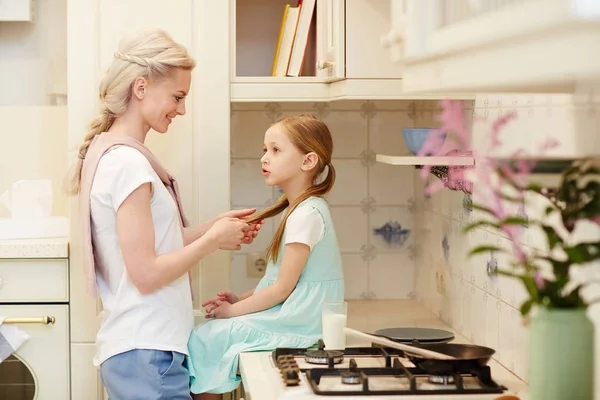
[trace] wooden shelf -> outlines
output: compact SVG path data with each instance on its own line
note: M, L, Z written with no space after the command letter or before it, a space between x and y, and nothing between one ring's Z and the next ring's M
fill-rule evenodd
M462 93L458 94L406 94L403 89L403 81L399 79L345 79L332 82L323 82L320 78L314 77L287 78L271 77L237 77L230 85L231 102L278 102L356 100L434 100L450 98L460 100L474 100L474 95Z
M397 156L393 156L377 154L376 157L376 161L379 162L392 165L419 166L427 165L428 166L467 166L474 165L474 158L469 156L459 156L455 157L449 156L420 156L422 157L411 155Z

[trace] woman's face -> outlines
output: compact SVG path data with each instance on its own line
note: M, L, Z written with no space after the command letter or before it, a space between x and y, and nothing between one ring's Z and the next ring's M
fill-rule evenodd
M189 92L191 81L191 71L178 68L172 76L166 79L161 79L148 81L141 103L141 112L146 124L155 131L161 133L165 133L172 121L176 116L185 114L185 98Z

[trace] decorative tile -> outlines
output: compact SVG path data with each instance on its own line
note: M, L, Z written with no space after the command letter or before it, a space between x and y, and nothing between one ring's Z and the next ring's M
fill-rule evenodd
M370 101L366 101L360 108L360 113L361 117L365 118L365 119L373 117L377 114L377 109L374 103Z
M413 237L413 227L414 217L407 207L376 207L370 216L371 242L379 251L397 251L399 250L408 251L408 247L414 243Z
M275 122L280 119L282 118L283 114L282 115L281 105L278 103L267 103L264 107L265 111L265 115L273 122Z
M330 111L330 107L329 103L325 102L317 102L319 103L314 103L313 108L314 108L314 112L317 118L322 119L324 119L329 115Z
M359 299L363 298L362 295L368 292L368 281L369 277L368 272L368 264L358 255L342 254L342 260L344 272L345 294L346 299Z
M414 290L414 267L407 254L399 253L393 254L378 254L376 259L369 263L369 289L375 293L377 299L405 299L409 297Z

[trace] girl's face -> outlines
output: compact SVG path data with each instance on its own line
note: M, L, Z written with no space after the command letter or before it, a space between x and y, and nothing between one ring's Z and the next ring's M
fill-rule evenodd
M191 79L191 71L178 68L172 76L166 79L151 81L145 80L145 87L142 88L142 93L140 109L145 123L156 132L165 133L173 120L176 116L185 114L185 98L190 89ZM136 87L136 95L140 98L138 90L141 88Z
M263 151L265 152L261 159L262 167L262 172L268 186L284 186L289 182L304 179L304 174L306 167L307 155L300 152L294 145L279 125L277 124L269 128L265 134Z

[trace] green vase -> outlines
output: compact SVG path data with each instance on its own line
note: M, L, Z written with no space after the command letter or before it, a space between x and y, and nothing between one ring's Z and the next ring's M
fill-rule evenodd
M585 309L550 309L540 308L530 324L529 343L530 352L529 367L529 400L593 400L594 382L594 326L587 316Z

